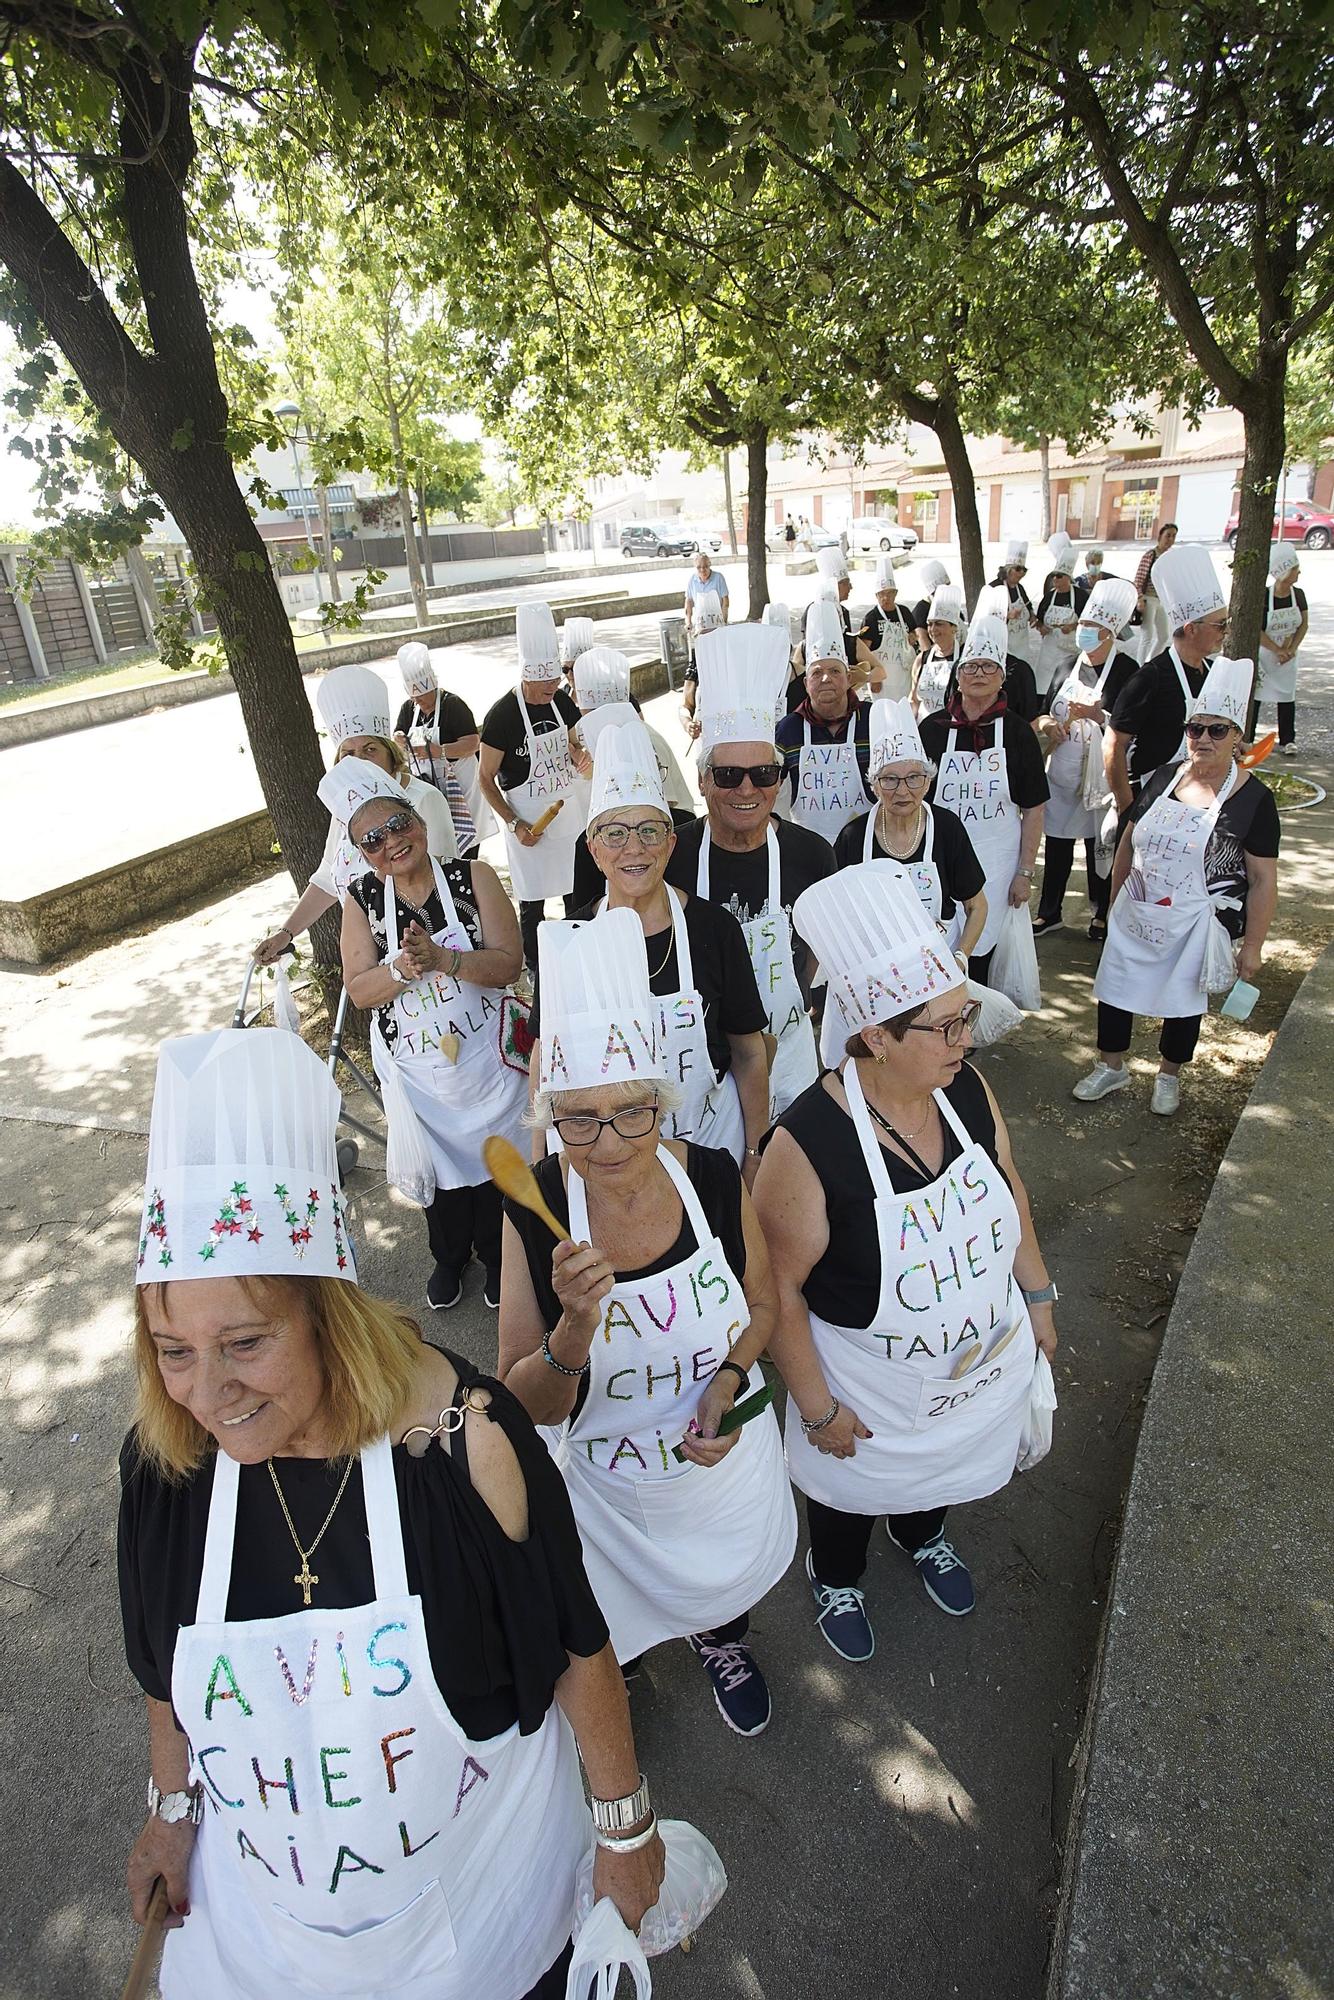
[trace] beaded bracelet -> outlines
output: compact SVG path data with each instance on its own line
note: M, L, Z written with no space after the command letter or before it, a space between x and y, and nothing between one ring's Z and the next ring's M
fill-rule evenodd
M586 1358L583 1364L578 1367L570 1367L558 1360L550 1351L550 1330L543 1335L540 1352L547 1365L563 1376L574 1379L580 1378L588 1373L591 1365L591 1358Z
M812 1421L801 1419L801 1425L804 1435L808 1437L828 1427L838 1415L841 1407L839 1400L835 1397L829 1410L821 1419Z

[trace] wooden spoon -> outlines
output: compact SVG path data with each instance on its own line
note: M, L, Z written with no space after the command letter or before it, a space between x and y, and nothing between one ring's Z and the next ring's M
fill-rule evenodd
M143 2000L150 1987L159 1949L162 1943L164 1922L167 1909L167 1893L165 1880L160 1876L155 1883L139 1942L123 1989L122 2000Z
M487 1173L502 1193L533 1213L549 1228L558 1242L569 1241L569 1230L558 1222L542 1196L531 1167L511 1142L497 1135L492 1135L483 1142L483 1158Z

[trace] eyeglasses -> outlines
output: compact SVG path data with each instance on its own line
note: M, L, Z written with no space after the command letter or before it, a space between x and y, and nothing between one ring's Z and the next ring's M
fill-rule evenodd
M382 847L387 838L406 832L416 823L416 815L410 812L396 812L391 814L376 828L357 838L355 843L363 853L374 854Z
M981 1002L969 1001L958 1015L943 1023L931 1024L909 1023L908 1032L926 1032L943 1035L947 1047L957 1046L966 1032L971 1032L980 1016Z
M782 775L782 766L778 761L751 766L716 764L709 766L709 774L713 781L720 789L729 790L738 789L747 777L756 790L769 788L778 784Z
M915 789L924 788L929 782L928 774L921 772L906 775L893 775L883 772L874 780L881 789L892 791L901 788L911 791Z
M960 678L965 677L984 677L994 672L1003 671L997 663L973 661L960 665L957 671Z
M1223 741L1231 732L1233 725L1225 722L1213 722L1207 723L1191 721L1185 724L1185 734L1190 740L1198 741L1206 736L1213 741Z
M596 1144L603 1128L609 1126L621 1137L629 1139L645 1138L653 1129L659 1114L659 1106L656 1099L650 1102L627 1107L607 1118L600 1118L588 1113L554 1118L553 1124L566 1148L587 1149Z
M646 850L656 849L664 843L671 829L658 819L633 824L613 822L599 828L593 838L613 851L624 850L633 834L640 846Z

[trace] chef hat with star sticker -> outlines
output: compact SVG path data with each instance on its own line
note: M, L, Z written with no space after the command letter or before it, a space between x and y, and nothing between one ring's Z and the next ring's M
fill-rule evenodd
M195 1278L305 1276L356 1279L334 1147L341 1095L319 1057L296 1035L282 1029L228 1029L167 1040L160 1046L148 1146L148 1164L136 1275L138 1285Z

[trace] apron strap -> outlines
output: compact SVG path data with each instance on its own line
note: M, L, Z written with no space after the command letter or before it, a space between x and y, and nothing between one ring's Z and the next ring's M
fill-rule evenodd
M402 1528L390 1438L385 1435L363 1449L360 1460L367 1525L372 1558L376 1600L407 1598L409 1594Z
M659 1144L656 1156L675 1188L694 1233L698 1249L711 1240L715 1233L708 1223L697 1194L684 1170L666 1146ZM570 1232L573 1241L589 1240L586 1191L582 1177L570 1166L567 1188Z
M706 818L703 828L697 871L696 892L703 900L710 900L709 890L710 862L709 858L711 843L710 829Z
M240 1466L237 1462L219 1448L215 1453L213 1481L195 1621L201 1624L220 1624L225 1622L230 1585Z
M924 801L922 808L925 819L925 834L921 862L923 866L929 865L933 862L934 842L934 816L931 806Z
M871 862L874 858L874 848L876 825L879 807L878 802L874 802L868 815L863 847L863 862Z
M776 830L771 816L767 831L768 880L767 889L767 906L770 913L776 914L782 908L780 854Z
M840 1072L849 1108L868 1172L872 1182L875 1199L882 1202L893 1201L893 1192L879 1142L874 1132L861 1087L855 1059L850 1059Z
M667 884L672 917L678 976L678 991L688 993L694 991L693 964L684 911L684 898L680 891Z
M386 963L397 957L400 946L398 920L397 897L392 877L385 877L384 915L386 936ZM462 929L451 893L438 858L431 854L430 859L436 892L445 918L445 929L453 931ZM472 949L470 942L465 948Z

